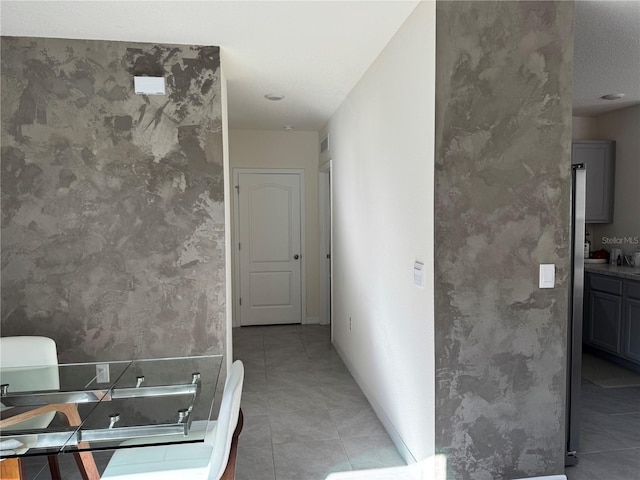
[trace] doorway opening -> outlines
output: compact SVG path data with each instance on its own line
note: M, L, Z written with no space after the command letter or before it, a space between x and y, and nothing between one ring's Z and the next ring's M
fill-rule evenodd
M319 245L320 257L319 261L320 269L320 324L332 325L332 224L332 205L331 182L331 170L332 164L330 159L319 167ZM331 338L333 342L333 328L331 328Z

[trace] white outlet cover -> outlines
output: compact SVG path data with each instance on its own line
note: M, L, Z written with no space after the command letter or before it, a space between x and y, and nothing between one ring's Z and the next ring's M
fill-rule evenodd
M424 263L415 260L413 269L414 275L414 285L419 288L424 288L425 284L425 276Z
M97 383L110 383L110 378L109 365L108 363L106 364L97 364L96 367L96 379Z

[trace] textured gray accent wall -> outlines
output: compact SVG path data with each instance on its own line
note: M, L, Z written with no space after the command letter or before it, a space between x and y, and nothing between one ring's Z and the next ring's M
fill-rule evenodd
M447 456L450 479L465 480L507 479L538 474L564 472L564 441L568 285L571 119L573 43L572 30L573 7L571 2L437 2L435 227L436 449ZM556 289L538 289L539 263L556 263Z
M223 159L218 47L150 44L103 41L1 37L2 130L1 134L2 252L2 335L45 335L56 339L61 361L139 358L224 352L226 329ZM136 95L133 90L133 75L165 76L167 84L167 96Z

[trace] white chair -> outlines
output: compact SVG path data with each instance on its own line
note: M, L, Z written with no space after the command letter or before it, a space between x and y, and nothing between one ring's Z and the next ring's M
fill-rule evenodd
M220 410L218 418L207 432L204 443L196 443L129 448L116 450L103 474L101 479L118 480L167 480L184 479L219 480L223 476L229 462L231 468L235 468L235 451L232 452L232 443L237 443L237 437L233 431L241 428L241 418L240 405L244 374L244 366L240 360L236 360L231 367L225 383Z
M12 337L0 337L0 375L2 384L9 384L8 392L48 390L60 390L58 368L57 349L54 339L40 336L14 336ZM69 421L68 414L75 409L75 405L55 405L40 407L9 419L13 424L1 427L3 431L40 429L47 428L58 412L63 413ZM86 480L99 478L99 474L91 452L79 452L74 454L74 458L78 466L82 478ZM16 447L14 452L21 454L34 446L38 435L20 438L21 447ZM52 479L61 479L57 454L48 455L48 461ZM39 409L47 412L35 416ZM30 417L21 421L21 417ZM73 413L77 416L77 410ZM17 460L20 464L22 459Z
M46 366L57 367L58 364L56 342L48 337L32 336L16 336L12 337L0 337L0 368L12 370L0 371L3 384L9 383L9 393L13 392L43 390L59 390L59 380L57 368L28 369L23 371L18 369L24 367L31 367ZM55 412L50 412L26 421L22 422L16 427L6 427L2 430L44 428L49 425L55 416Z
M0 375L2 384L9 384L8 391L12 392L59 389L59 380L57 368L44 368L20 370L24 367L34 367L45 366L58 367L57 350L54 340L46 337L35 336L0 337ZM21 422L15 425L2 427L3 431L39 429L48 427L57 412L52 411ZM29 437L22 437L21 441L7 442L8 446L15 442L14 451L20 454L24 453L35 444L38 436L34 435ZM49 465L52 477L59 478L57 459L55 456L49 456Z

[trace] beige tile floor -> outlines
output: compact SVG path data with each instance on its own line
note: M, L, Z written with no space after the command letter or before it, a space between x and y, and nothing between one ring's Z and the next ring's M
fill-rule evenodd
M234 330L234 357L243 360L246 372L242 404L245 421L239 444L237 480L321 480L334 471L402 465L404 462L364 396L331 345L329 326L302 326L246 327Z
M580 435L580 447L578 451L579 464L575 466L567 468L565 472L569 480L640 480L640 387L610 388L603 388L583 380L581 391L581 413L582 419Z

